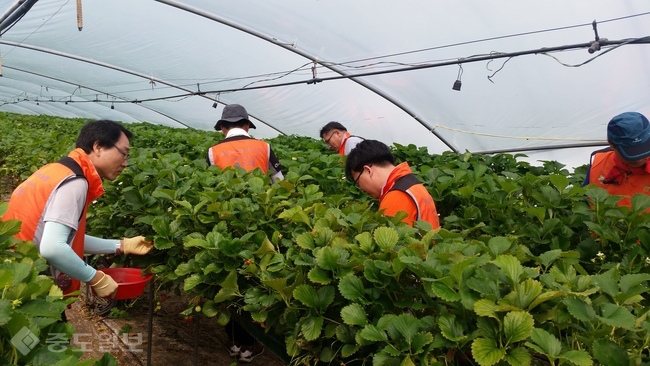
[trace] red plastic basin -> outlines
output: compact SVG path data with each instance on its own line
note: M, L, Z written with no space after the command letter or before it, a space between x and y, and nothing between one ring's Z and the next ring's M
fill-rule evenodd
M100 270L110 276L118 283L118 288L114 297L115 300L121 300L135 298L139 296L143 293L146 286L153 276L153 274L142 275L142 269L138 268L107 268Z

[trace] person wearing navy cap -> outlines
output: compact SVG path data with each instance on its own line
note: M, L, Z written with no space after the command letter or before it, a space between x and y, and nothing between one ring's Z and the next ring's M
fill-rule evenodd
M625 112L614 117L608 124L607 133L609 148L592 153L591 160L584 185L593 184L606 189L609 194L624 196L618 204L622 206L631 206L631 196L638 193L650 194L650 123L644 115L636 112Z

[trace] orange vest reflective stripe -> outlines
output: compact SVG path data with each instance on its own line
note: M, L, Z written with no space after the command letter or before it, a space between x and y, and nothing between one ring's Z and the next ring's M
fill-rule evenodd
M359 136L353 135L352 136L349 132L345 132L340 145L338 152L340 156L345 156L346 154L345 152L347 144L350 140L351 137L354 137L363 140L365 139ZM356 145L349 149L352 150Z
M215 145L210 148L214 160L214 164L223 169L227 167L240 167L247 171L253 170L259 167L264 173L268 172L270 152L270 148L269 144L263 141L250 138L227 141L223 141Z
M650 173L645 172L644 167L636 168L625 167L621 173L623 181L619 184L605 182L605 178L609 175L610 171L616 167L618 158L614 151L609 151L594 154L589 173L589 182L607 190L610 195L616 195L627 196L618 202L618 206L631 206L631 196L638 193L650 195Z
M412 226L414 221L419 220L427 221L431 224L433 229L440 227L438 215L434 200L424 185L419 182L415 177L407 163L401 163L391 172L382 190L380 200L380 209L383 209L386 214L392 216L400 211L404 211L409 215L402 221Z
M70 168L58 163L52 163L44 166L34 173L16 188L12 194L9 202L8 209L1 219L5 220L16 219L21 221L21 231L15 237L24 241L34 241L37 228L40 223L46 206L53 192L65 181L76 175ZM104 192L101 179L85 153L82 149L75 149L69 155L79 166L89 185L85 206L81 216L79 226L71 245L72 249L82 259L84 251L84 240L86 221L86 211L91 202ZM72 279L70 287L61 290L66 294L76 291L80 288L80 280Z
M351 135L348 131L344 132L344 136L342 138L338 153L339 153L340 156L345 156L345 149L346 143L349 138Z

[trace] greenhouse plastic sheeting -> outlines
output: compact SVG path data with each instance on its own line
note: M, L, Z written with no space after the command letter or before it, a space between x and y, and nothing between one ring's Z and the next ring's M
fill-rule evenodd
M0 42L3 75L0 79L0 111L88 118L106 118L129 122L143 121L181 128L212 129L226 103L243 104L258 127L252 134L263 139L284 133L317 137L321 127L330 120L340 121L354 134L391 143L425 145L433 154L448 150L463 152L524 152L535 160L557 160L572 166L588 163L589 152L606 144L606 124L615 114L633 110L650 115L650 1L644 0L453 1L309 0L209 1L39 0L17 21L3 27ZM6 20L26 3L1 0L0 9ZM461 84L460 90L451 89L457 79Z

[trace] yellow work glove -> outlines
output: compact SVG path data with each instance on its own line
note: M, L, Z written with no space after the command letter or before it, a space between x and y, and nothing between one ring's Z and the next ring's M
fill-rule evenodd
M125 254L129 254L142 255L146 254L152 250L153 246L153 241L146 241L144 236L138 236L131 238L124 238L122 242L122 252Z
M112 277L108 275L101 271L97 271L102 277L94 284L90 285L95 293L99 297L113 297L118 289L118 285Z

